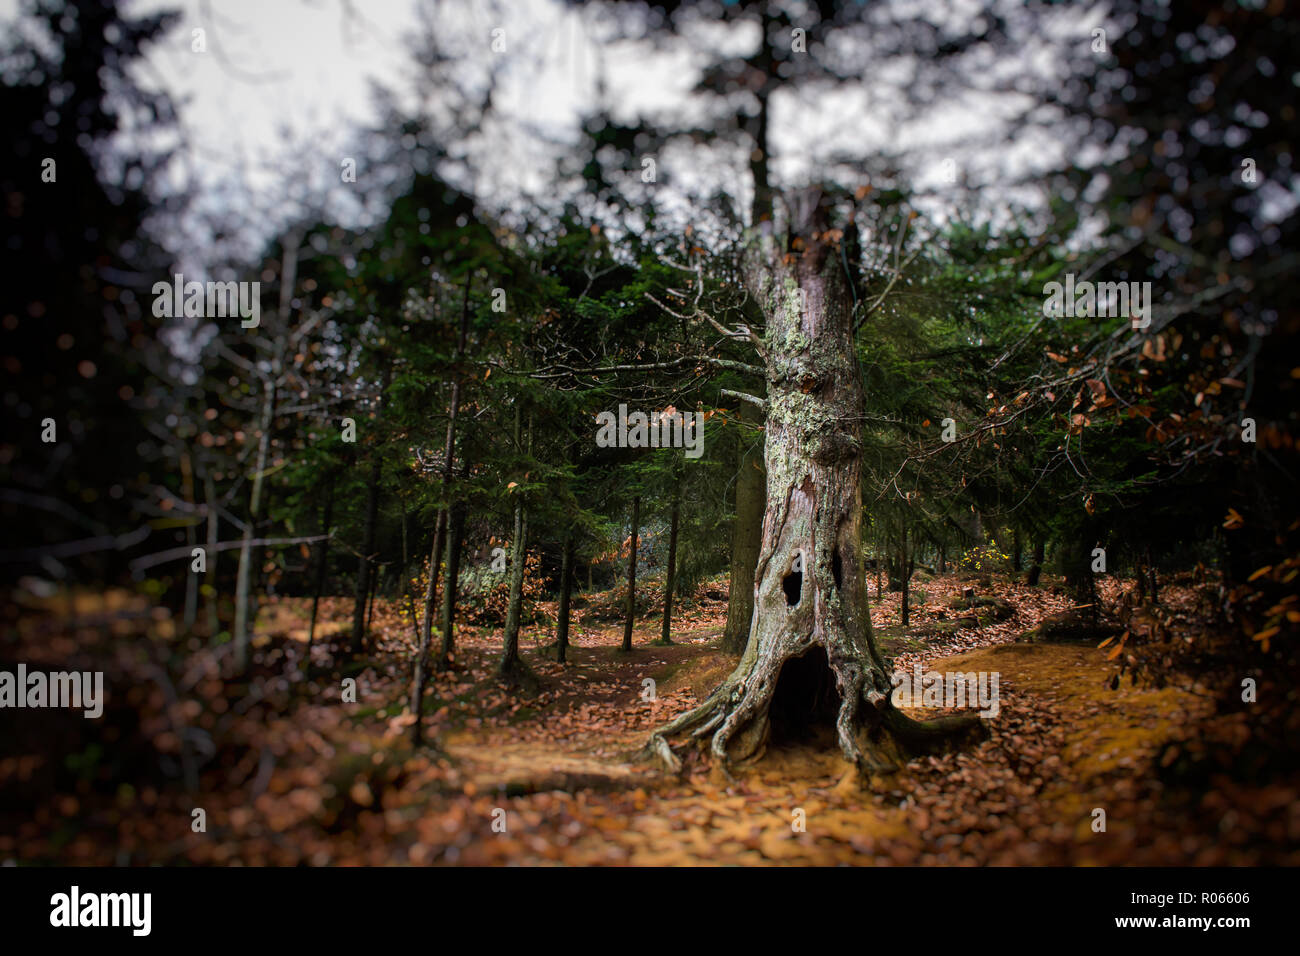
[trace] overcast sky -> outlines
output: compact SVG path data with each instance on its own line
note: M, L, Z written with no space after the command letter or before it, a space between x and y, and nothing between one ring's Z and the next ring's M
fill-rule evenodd
M693 104L688 95L704 57L699 48L742 53L758 38L732 28L702 23L691 45L676 44L654 51L647 44L613 43L609 26L589 9L578 11L558 0L513 0L499 5L403 0L136 0L131 12L176 9L181 22L151 50L140 79L167 89L179 106L186 139L174 172L198 187L195 216L253 202L265 210L248 218L270 233L279 225L272 217L286 212L281 198L294 187L340 199L330 210L346 220L347 193L339 187L339 165L355 128L376 122L369 85L374 79L409 96L416 92L406 39L421 24L419 9L435 10L440 35L464 38L469 71L497 69L492 106L503 119L492 146L465 166L475 193L488 196L545 195L554 175L547 144L573 139L579 115L595 103L598 76L606 88L605 104L629 121L638 111L667 112L682 120ZM930 114L906 126L891 125L871 103L866 84L812 104L774 100L773 134L776 171L786 181L797 180L833 150L869 156L876 144L915 146L933 142L935 148L920 151L909 175L917 187L939 184L943 160L954 153L950 142L996 127L997 104L974 103L957 89ZM958 155L963 168L987 179L1013 175L1053 154L1057 145L1033 136ZM661 180L696 190L719 180L745 204L749 185L742 166L711 165L697 152L658 157ZM489 46L494 28L505 30L506 56L494 55ZM1082 42L1098 17L1081 13L1075 26ZM181 231L190 248L203 243L192 224ZM203 29L206 53L192 50L195 29ZM1026 50L1017 70L1049 52ZM12 17L17 0L0 0L0 14Z

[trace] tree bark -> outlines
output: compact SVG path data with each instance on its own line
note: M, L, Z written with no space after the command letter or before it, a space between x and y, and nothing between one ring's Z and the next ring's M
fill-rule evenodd
M667 561L664 602L661 635L658 643L664 645L672 645L671 632L674 589L676 585L676 565L680 512L680 469L676 481L671 508L669 545Z
M311 671L311 655L318 616L318 609L327 574L330 530L332 523L335 477L332 472L327 483L321 525L321 533L327 536L320 543L316 554L317 564L315 570L312 601L307 645L304 654L303 673L309 675Z
M762 539L762 523L765 499L766 481L761 462L762 457L752 444L742 439L739 455L736 484L736 510L732 531L730 581L727 619L721 646L726 653L742 654L751 631L754 603L754 576ZM741 405L740 416L744 421L753 415L748 405Z
M767 746L775 712L805 722L821 718L833 728L841 751L857 775L895 770L905 754L935 749L958 735L978 733L978 717L913 721L891 705L891 678L874 642L866 603L860 533L862 513L860 424L864 416L864 395L853 342L849 296L838 248L831 237L827 205L818 189L791 198L791 236L779 245L771 229L760 230L746 258L745 282L766 315L767 422L766 435L767 497L761 553L756 572L756 603L750 640L737 668L701 705L651 735L646 748L672 769L682 766L666 741L689 730L696 738L712 732L710 751L724 771L730 762L758 757ZM783 672L794 661L789 676L798 680L782 682Z
M255 616L251 603L251 579L253 560L253 542L256 536L256 525L261 513L265 472L270 449L271 432L275 417L279 376L282 370L290 309L296 284L299 249L299 239L296 234L290 234L282 242L277 334L271 369L263 383L263 402L259 420L259 439L249 504L237 569L234 635L236 667L242 672L247 664L250 623Z
M902 582L901 609L901 624L905 627L910 625L910 579L912 575L913 565L908 550L908 531L905 517L901 526L899 561L901 569L900 573Z
M570 619L570 607L573 578L573 566L575 543L574 537L572 533L566 536L562 559L556 642L557 646L557 662L566 663L567 655Z
M631 523L630 549L628 569L625 625L621 651L629 653L632 649L632 640L635 617L635 598L640 502L640 496L634 496Z
M368 484L363 539L355 581L352 631L349 651L352 656L360 656L365 649L367 629L366 619L371 587L371 568L375 550L379 491L382 463L377 448L372 448L373 459Z
M441 643L436 667L439 671L451 667L454 649L454 629L459 573L463 551L463 541L468 509L464 501L457 501L452 506L447 539L446 562L446 579L444 584L441 620ZM468 471L467 462L462 468L463 473Z
M192 633L197 618L199 589L199 580L197 574L191 570L186 575L186 586L183 616L183 633ZM189 453L185 452L181 457L183 481L183 491L187 502L193 510L196 504L193 469L193 461ZM186 526L186 544L191 553L197 545L197 527L194 522Z
M384 565L380 564L375 566L370 576L370 587L367 601L366 634L369 635L372 631L374 609L384 569Z
M527 531L527 512L522 493L516 493L514 521L514 540L510 573L508 612L505 626L503 655L498 675L513 682L532 683L532 676L530 670L519 656L518 639L522 610L522 589L525 571ZM519 447L521 408L517 398L515 416L515 445ZM529 413L527 451L531 456L532 442L532 417Z
M1013 529L1012 539L1013 559L1013 572L1017 573L1021 572L1022 568L1021 541L1019 529Z
M509 586L509 600L504 635L504 646L500 672L504 676L509 675L519 667L518 639L521 611L527 525L526 510L520 498L516 503L514 513L514 537Z
M470 295L473 278L472 272L466 279L455 358L456 367L453 375L448 420L444 445L444 460L442 480L442 500L445 505L438 510L430 556L428 578L422 609L411 694L411 710L414 715L413 738L416 745L420 744L422 732L422 703L428 674L433 610L448 519L447 501L453 472L456 426L461 393L459 365L466 350L470 313Z
M1040 578L1045 557L1045 543L1043 537L1036 537L1034 543L1033 553L1031 566L1029 570L1026 583L1030 586L1037 586Z
M249 505L245 517L245 522L237 567L234 628L235 660L237 669L242 672L247 664L250 621L254 615L251 605L251 580L253 560L253 544L257 521L260 515L266 464L269 454L271 428L274 418L277 391L274 382L268 380L264 385L264 398L259 420L260 436L255 461Z
M205 558L206 564L205 585L209 640L215 639L220 630L220 621L216 583L218 553L217 549L219 516L215 482L210 472L205 469L204 481L206 510L206 541Z
M426 675L434 609L449 518L448 498L453 475L457 417L461 398L460 365L466 348L470 315L470 294L473 277L467 275L463 298L461 319L453 362L455 366L451 382L451 392L448 408L448 421L445 436L441 493L442 505L438 510L430 556L430 564L422 611L419 648L417 653L416 674L412 684L418 684L421 693Z

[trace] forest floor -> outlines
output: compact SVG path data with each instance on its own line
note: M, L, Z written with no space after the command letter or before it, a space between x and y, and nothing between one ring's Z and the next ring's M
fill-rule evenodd
M1161 784L1160 748L1209 715L1208 697L1180 688L1109 687L1116 667L1094 646L1017 643L1017 637L1070 604L1055 587L1028 588L1000 578L976 589L1006 599L1012 616L981 627L926 628L953 615L947 602L972 580L948 576L928 581L908 628L900 626L897 593L871 603L881 651L897 666L1000 673L1000 712L987 722L989 737L972 749L913 761L867 790L845 785L845 765L828 734L781 746L728 782L695 757L680 778L627 759L653 729L697 703L734 665L717 647L726 611L725 590L689 604L675 619L673 646L655 646L661 622L649 615L637 625L632 653L621 653L622 624L597 619L617 595L586 595L577 605L567 665L542 654L554 631L543 622L526 629L520 645L540 688L524 696L495 679L501 631L469 628L459 633L455 670L434 676L426 704L427 745L413 751L406 705L412 642L410 622L395 604L378 603L373 632L381 638L372 658L325 678L294 682L283 679L285 650L305 642L308 601L283 597L262 608L252 680L237 700L211 664L124 695L144 716L139 729L175 777L191 779L192 797L178 783L119 785L108 800L90 772L70 792L18 816L0 800L0 856L26 862L248 864L1066 864L1193 864L1296 863L1300 810L1291 786L1244 787L1222 778L1195 793ZM349 627L351 601L326 599L317 661L328 661L328 639ZM41 779L43 755L0 755L0 783ZM341 702L342 678L356 678L356 703ZM1105 832L1093 831L1097 809L1105 810ZM191 827L196 810L203 809L205 832Z

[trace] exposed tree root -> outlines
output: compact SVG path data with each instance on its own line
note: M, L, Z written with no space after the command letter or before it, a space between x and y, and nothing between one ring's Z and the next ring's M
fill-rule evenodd
M841 699L833 726L842 755L860 781L895 772L910 758L978 741L987 733L982 720L975 715L946 716L924 721L912 719L893 706L887 694L868 682L860 667L843 667L836 680ZM718 769L729 777L732 766L756 762L765 752L771 730L770 712L778 674L747 660L702 703L652 733L643 748L633 756L637 759L656 762L672 773L680 773L683 764L669 740L699 741L712 735L708 748ZM751 665L749 681L743 678L747 663Z

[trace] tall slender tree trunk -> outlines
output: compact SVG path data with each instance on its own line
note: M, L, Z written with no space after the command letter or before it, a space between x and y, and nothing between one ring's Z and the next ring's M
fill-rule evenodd
M276 404L276 386L273 379L269 379L264 385L264 395L259 421L260 435L255 459L250 500L246 515L237 568L234 625L235 661L238 670L243 671L247 665L250 621L254 613L251 604L251 583L254 552L253 543L261 510L265 472L269 455L270 439Z
M755 602L755 573L762 537L762 520L766 490L762 456L753 445L742 440L737 470L735 519L733 523L727 619L721 643L724 651L731 654L742 654L752 629ZM749 162L753 190L750 212L750 226L756 230L763 221L770 221L773 211L773 195L770 183L770 96L779 82L775 73L776 65L765 40L761 45L756 64L764 79L756 94L758 108L747 124L751 142ZM760 34L767 38L775 21L767 5L760 10ZM743 402L739 413L743 423L753 417L753 412Z
M557 646L557 662L566 663L569 641L570 605L573 580L573 568L575 540L571 531L566 537L563 552L561 568L556 642Z
M333 513L335 475L332 471L327 482L320 528L325 537L320 543L317 550L308 638L303 661L303 673L309 675L311 671L311 657L318 617L318 610L327 575L329 547Z
M680 734L711 735L710 751L721 764L757 756L765 748L774 723L824 723L833 729L842 753L857 774L896 769L904 754L943 747L953 736L979 733L978 717L914 721L891 704L891 678L874 642L866 600L859 528L862 519L860 426L866 406L855 353L849 292L825 201L817 189L790 197L791 222L788 234L779 238L774 228L752 232L745 264L746 285L766 316L767 421L766 428L767 500L752 633L738 667L702 704L651 735L647 747L670 767L681 768L667 741Z
M513 681L531 679L530 671L519 656L519 632L522 613L522 589L525 571L527 535L527 511L522 494L517 494L514 515L514 536L509 586L509 599L505 629L503 654L499 670L499 675ZM520 403L517 398L515 414L515 444L519 446L521 413ZM532 421L530 413L528 428L528 450L531 454L532 438Z
M433 536L429 554L429 564L424 595L421 604L421 613L414 682L423 685L422 681L427 672L427 658L432 641L433 617L441 571L448 514L446 508L438 507Z
M634 496L631 523L630 551L628 568L625 625L621 651L629 653L632 649L632 640L635 617L635 604L636 574L640 509L640 496Z
M1045 540L1040 536L1035 536L1031 565L1028 572L1026 583L1030 586L1037 586L1039 582L1045 557Z
M463 541L468 509L464 501L457 501L452 505L447 538L446 561L446 578L444 586L441 619L441 643L436 667L439 671L449 668L453 662L454 648L454 628L459 574L463 551ZM462 465L462 476L468 475L470 465L466 460Z
M519 665L518 638L522 606L522 585L523 581L527 526L526 510L521 500L516 502L514 514L514 536L509 586L509 600L504 635L504 646L500 670L503 675L508 674Z
M372 570L370 586L367 604L366 627L366 634L372 634L374 609L381 584L381 580L385 570L383 565L377 565Z
M910 581L914 565L909 554L908 530L905 518L901 526L899 561L901 569L902 586L901 605L901 623L905 627L910 625Z
M422 702L429 664L428 657L431 641L432 620L446 532L449 519L448 501L453 473L457 418L461 396L461 374L460 365L466 349L470 316L470 295L473 279L473 273L467 275L463 298L461 319L455 355L447 427L445 437L441 497L443 504L438 511L430 554L428 578L422 609L421 625L412 685L412 711L416 716L414 731L416 744L420 742Z
M199 575L192 571L186 575L186 588L183 615L183 629L185 633L191 633L197 620L199 589ZM187 546L192 553L197 544L197 526L192 524L186 528Z
M1020 573L1022 569L1022 556L1021 539L1019 529L1013 529L1012 539L1013 559L1013 572Z
M251 605L251 579L253 560L253 541L256 536L256 526L261 514L264 480L270 450L271 432L275 417L278 383L283 365L290 311L296 286L300 239L295 232L282 239L281 273L279 287L279 301L274 351L270 373L263 383L263 400L259 421L259 439L249 504L237 568L234 637L236 667L241 671L247 667L250 622L254 615Z
M731 654L743 654L752 629L755 603L755 574L762 538L762 520L766 490L763 456L753 445L742 440L737 469L735 517L733 521L727 619L721 643L723 650ZM773 193L770 183L770 97L781 81L776 73L777 65L765 40L752 64L763 77L762 83L755 91L758 107L746 125L751 141L749 164L752 188L750 226L755 229L772 218L773 210ZM760 11L760 30L763 37L768 37L776 21L769 7L763 4ZM739 414L743 423L755 417L749 406L742 402Z
M759 555L766 488L765 474L761 462L761 452L751 443L742 439L739 454L736 482L736 510L732 531L730 579L727 618L721 645L725 652L738 655L743 652L751 630L754 604L754 574ZM740 414L742 421L753 419L753 413L748 405L742 404Z
M217 564L219 553L217 549L219 526L219 508L214 480L210 472L205 469L204 481L206 516L206 541L205 556L206 565L205 584L208 630L209 640L214 639L220 631L217 582Z
M371 587L372 564L375 557L377 514L382 463L377 448L372 450L373 459L367 486L367 494L362 546L355 581L353 619L349 653L354 657L362 654L366 647L367 623L366 617Z
M681 476L679 467L671 506L669 546L667 560L665 589L660 644L665 645L672 644L671 635L674 592L676 585L676 565L680 512L680 488Z
M199 579L197 573L192 570L186 575L186 585L183 618L183 629L186 634L192 633L197 618L199 590ZM193 469L193 461L188 451L181 455L181 463L183 479L183 493L192 513L197 513L197 505ZM189 523L186 528L186 542L191 554L197 545L198 536L197 523Z

